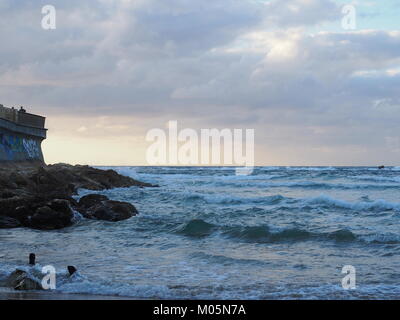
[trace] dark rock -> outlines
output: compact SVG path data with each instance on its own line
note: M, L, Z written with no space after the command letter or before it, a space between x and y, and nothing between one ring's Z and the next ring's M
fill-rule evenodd
M9 191L5 191L1 193L0 196L1 199L7 199L12 198L16 196L18 196L13 192Z
M55 199L43 206L36 209L34 213L26 222L26 226L37 229L46 230L60 229L71 225L73 220L74 215L68 201L66 200Z
M137 210L132 204L124 202L116 201L109 200L106 196L102 195L95 194L91 194L81 198L78 204L79 205L78 210L85 218L92 219L111 221L118 221L127 219L138 214Z
M96 194L91 194L84 196L79 200L78 204L81 209L87 209L102 202L102 201L106 201L109 200L107 196Z
M14 216L17 220L21 222L21 224L25 226L29 226L30 217L34 214L35 210L35 206L34 204L31 206L25 205L17 207L14 212Z
M34 197L24 196L15 196L10 198L0 199L0 215L4 216L17 217L16 210L19 207L23 206L27 206L32 202L33 198Z
M19 283L14 287L14 290L22 291L31 290L41 290L43 289L40 283L35 279L30 278L27 276L25 277L23 277Z
M10 181L13 181L17 186L21 186L24 187L28 185L29 185L29 180L21 174L17 172L12 172L9 177Z
M37 229L58 229L70 225L73 217L73 213L68 200L64 199L58 199L47 201L47 197L38 196L34 196L17 196L5 199L0 199L0 217L6 217L11 218L19 222L18 227L20 225Z
M38 278L33 277L24 270L16 269L16 270L12 272L9 276L6 281L6 285L15 289L16 290L41 290L43 289L40 283ZM36 275L40 276L39 274Z
M63 199L54 199L48 203L48 205L51 209L56 211L65 215L71 215L71 213L73 217L73 213L72 210L68 201Z
M69 198L75 191L75 186L68 181L67 177L62 178L61 176L58 176L42 167L32 174L29 178L34 184L34 189L31 191L40 195L48 199L55 199L53 198L65 199Z
M128 203L113 201L104 196L98 195L90 195L82 198L79 203L72 198L79 188L94 190L101 190L119 187L156 187L153 185L120 175L113 170L102 170L86 166L73 166L65 164L27 167L23 166L9 167L0 167L0 223L1 227L13 227L21 225L27 227L46 230L62 228L70 225L73 218L73 213L71 207L78 210L87 218L114 221L126 219L137 214L136 208Z
M87 166L78 165L74 166L63 164L58 164L54 165L51 165L47 167L48 172L58 179L61 178L66 182L71 183L77 188L82 188L92 190L101 190L113 188L137 186L142 187L155 187L153 185L135 180L131 178L119 174L113 170L102 170Z
M0 216L0 228L16 228L21 226L21 223L17 220L13 218L5 216Z
M7 287L11 287L13 288L18 285L23 278L27 276L27 272L23 270L17 269L16 269L8 276L5 283Z
M133 205L129 203L109 200L101 202L103 204L96 205L88 210L94 219L110 221L118 221L128 219L133 216L137 215L138 213L136 209Z

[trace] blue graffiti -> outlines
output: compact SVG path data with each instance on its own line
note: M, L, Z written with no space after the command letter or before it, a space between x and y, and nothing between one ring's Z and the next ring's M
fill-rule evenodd
M0 151L3 155L3 157L6 156L7 160L37 159L40 158L40 146L38 142L32 139L23 138L18 136L2 133L0 133Z

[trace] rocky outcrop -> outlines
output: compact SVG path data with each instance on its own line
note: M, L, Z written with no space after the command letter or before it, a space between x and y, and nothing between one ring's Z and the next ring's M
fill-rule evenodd
M47 173L51 175L52 178L67 180L68 184L72 184L76 188L82 188L92 190L101 190L114 188L135 186L142 187L152 187L153 185L135 180L131 178L119 174L113 170L102 170L87 166L80 166L82 165L73 166L65 164L59 164L55 165L51 165L46 168Z
M44 200L42 197L28 196L23 197L16 196L6 199L0 199L0 227L5 228L24 226L36 229L44 229L48 230L55 229L59 229L71 225L74 215L70 201L63 199L56 199L48 201Z
M137 186L138 187L155 187L153 185L135 180L129 177L123 176L112 170L102 170L86 166L73 166L65 164L53 165L33 168L28 166L16 169L6 168L0 169L0 228L7 228L26 227L47 230L64 228L72 224L74 219L74 210L79 211L85 218L112 221L117 221L127 219L137 214L137 210L132 204L123 202L113 201L104 196L96 195L90 195L82 198L79 203L72 198L79 188L99 191L112 188Z
M68 200L60 199L55 199L43 204L38 206L28 217L24 222L24 226L29 227L36 229L44 229L48 230L55 229L60 229L68 226L72 224L74 215L73 211ZM27 208L24 210L28 210L31 208Z
M106 196L94 194L90 194L81 198L78 204L78 210L85 218L92 219L111 221L118 221L127 219L138 214L137 210L132 204L124 202L116 201L109 200Z

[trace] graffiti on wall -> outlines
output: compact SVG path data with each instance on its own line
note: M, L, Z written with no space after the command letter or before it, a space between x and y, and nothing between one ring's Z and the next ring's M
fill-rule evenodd
M6 160L15 160L36 159L40 159L41 157L40 143L36 140L32 139L4 133L0 133L0 154L6 157Z
M28 157L31 159L36 159L40 157L39 147L40 149L40 147L37 141L36 140L23 138L22 140L25 149L28 154Z

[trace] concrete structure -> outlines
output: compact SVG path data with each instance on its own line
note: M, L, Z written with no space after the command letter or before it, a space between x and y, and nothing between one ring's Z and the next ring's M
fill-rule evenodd
M46 137L47 129L45 129L45 118L34 114L27 113L22 107L18 110L14 108L7 108L0 104L0 162L21 162L23 161L38 162L44 163L43 152L42 154L41 143Z

